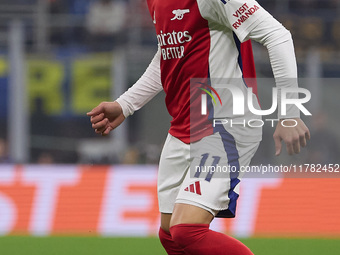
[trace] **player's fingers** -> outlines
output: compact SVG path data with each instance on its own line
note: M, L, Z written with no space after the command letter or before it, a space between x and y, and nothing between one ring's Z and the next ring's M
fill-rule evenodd
M107 126L108 122L108 119L106 118L96 123L92 124L92 128L100 131L103 132Z
M87 113L87 116L94 116L99 114L103 111L103 107L101 103L100 105L99 105L91 110L91 111Z
M107 127L103 126L105 127L103 127L96 129L95 130L95 131L97 134L101 134L105 131Z
M299 154L300 152L300 142L298 138L296 139L294 139L293 144L293 151L295 154Z
M97 134L103 135L104 130L102 129L96 129L95 132Z
M304 133L300 135L299 140L301 146L304 147L307 145L306 134Z
M311 139L311 135L309 130L308 127L305 135L307 140L310 140Z
M294 151L294 149L293 142L289 141L287 142L286 143L286 148L287 152L289 155L293 155Z
M102 134L103 136L107 136L110 132L110 131L114 130L110 127L107 127L104 131L103 133L102 131Z
M91 120L90 118L91 123L95 124L96 123L103 120L104 118L104 113L101 113L101 114L93 116L91 116Z
M280 155L282 147L281 141L282 139L278 136L274 134L273 139L274 137L275 149L275 154L276 156Z

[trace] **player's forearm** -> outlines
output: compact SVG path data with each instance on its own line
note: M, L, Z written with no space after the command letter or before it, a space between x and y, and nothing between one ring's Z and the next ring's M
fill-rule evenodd
M250 35L250 38L255 40L267 47L272 68L278 90L278 101L280 107L281 97L281 90L284 88L298 88L297 75L297 70L296 59L294 51L293 41L290 32L286 29L277 21L273 18L267 18L254 29ZM287 106L287 113L284 117L279 113L279 118L300 118L299 109L292 105ZM292 99L298 97L297 93L288 93L286 98Z
M132 114L137 110L141 108L162 90L162 87L160 75L160 51L158 50L153 59L148 67L145 72L137 82L116 100L121 106L123 111L124 116L127 117Z

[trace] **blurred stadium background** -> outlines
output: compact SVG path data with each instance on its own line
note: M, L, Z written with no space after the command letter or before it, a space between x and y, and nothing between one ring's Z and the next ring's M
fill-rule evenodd
M170 119L164 105L164 93L160 93L146 106L131 117L109 137L98 137L93 131L85 113L102 101L113 100L135 82L145 70L158 47L153 25L145 0L98 1L94 0L0 0L0 254L61 254L137 254L165 254L155 237L159 224L156 193L157 164ZM258 254L334 254L340 254L340 173L334 173L331 178L282 178L245 179L236 220L215 220L213 228L242 238ZM314 116L305 119L311 130L313 139L301 155L292 157L285 155L275 159L272 137L273 129L266 126L262 144L252 164L340 164L339 100L340 54L340 0L257 0L291 31L294 39L301 85L311 91L312 99L308 106ZM265 48L253 43L258 77L273 77ZM259 83L261 102L266 107L271 88ZM144 239L131 238L138 236Z

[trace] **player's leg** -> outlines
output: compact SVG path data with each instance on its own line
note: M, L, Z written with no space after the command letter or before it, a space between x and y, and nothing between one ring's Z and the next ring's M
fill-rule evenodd
M161 214L161 225L159 231L159 237L162 245L169 255L178 255L185 254L182 248L177 245L172 239L172 237L169 231L171 217L176 198L181 185L189 167L189 162L186 155L189 155L189 145L185 144L176 138L168 135L163 148L160 161L158 176L158 193L159 207Z
M182 255L186 254L182 248L176 243L174 241L171 236L169 228L170 228L170 224L171 214L169 214L161 213L161 226L159 230L159 235L160 241L167 253L167 254L172 255Z
M167 213L161 213L161 228L166 231L169 232L170 226L170 222L172 215L173 214Z
M172 241L178 245L183 250L183 254L200 255L253 255L249 248L239 241L231 237L218 232L213 231L209 229L209 224L213 217L211 213L199 207L187 204L176 204L170 226L170 232L172 237Z
M210 224L214 217L214 215L202 208L192 205L188 204L176 203L174 207L173 216L170 221L169 228L175 225L184 223L189 224Z
M205 172L202 170L192 172L196 169L191 167L179 191L170 224L170 231L173 241L183 248L186 254L203 255L213 254L251 255L252 253L245 245L233 238L209 229L209 224L213 217L222 212L229 217L235 216L236 203L241 175L239 171L232 173L230 171L218 173L209 171ZM216 134L205 138L198 142L196 147L192 147L191 154L193 157L192 166L216 166L219 164L222 166L233 166L239 170L241 165L248 165L258 146L258 143L247 143L249 144L236 143L232 136L225 134Z

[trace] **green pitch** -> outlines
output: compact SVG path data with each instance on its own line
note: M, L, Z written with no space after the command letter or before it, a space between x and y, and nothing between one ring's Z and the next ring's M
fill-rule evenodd
M113 238L91 237L0 237L0 254L3 255L98 255L166 255L157 238ZM276 239L253 238L241 240L257 255L336 255L340 254L340 239Z

